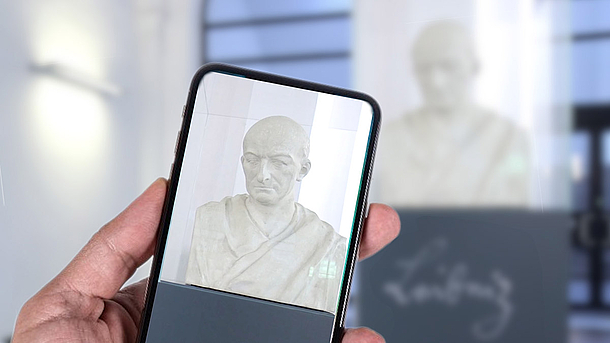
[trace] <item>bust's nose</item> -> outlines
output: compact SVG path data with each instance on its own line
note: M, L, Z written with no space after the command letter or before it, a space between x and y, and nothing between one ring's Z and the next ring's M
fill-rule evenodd
M263 183L269 180L270 179L270 175L268 163L266 160L261 161L261 162L257 176L257 180L259 183Z

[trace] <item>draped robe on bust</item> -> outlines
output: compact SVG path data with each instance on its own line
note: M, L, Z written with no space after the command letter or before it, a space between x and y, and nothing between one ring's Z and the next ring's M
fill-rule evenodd
M450 120L439 115L416 112L389 123L382 130L378 152L378 165L374 182L377 187L376 200L385 202L398 207L419 207L494 206L527 207L530 197L529 146L525 133L509 121L487 110L476 107Z
M227 197L219 202L210 202L197 209L186 278L186 283L271 300L322 310L335 313L346 253L346 239L336 233L330 225L319 219L316 214L295 202L295 211L291 221L285 229L274 237L267 237L251 217L246 206L248 195L243 194L232 197Z

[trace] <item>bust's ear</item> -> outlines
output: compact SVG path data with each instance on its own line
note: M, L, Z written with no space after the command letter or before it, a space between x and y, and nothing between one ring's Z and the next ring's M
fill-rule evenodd
M311 163L309 159L306 159L305 162L302 163L302 166L300 170L296 180L300 182L308 173L311 168Z

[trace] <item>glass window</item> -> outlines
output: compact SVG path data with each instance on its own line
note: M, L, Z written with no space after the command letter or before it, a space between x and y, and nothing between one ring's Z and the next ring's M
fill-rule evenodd
M578 104L598 103L610 101L610 35L608 39L600 39L579 41L575 41L573 45L572 58L572 91L574 102Z
M267 18L326 15L330 13L343 12L348 12L351 8L351 0L284 0L280 1L274 0L218 0L216 1L208 1L207 10L207 24L212 25L232 21L257 20Z
M570 303L575 304L587 304L590 300L590 284L588 280L589 276L589 257L586 251L581 249L574 249L572 255L570 272L571 278L568 284L568 298Z
M601 160L602 171L601 172L603 192L604 209L610 210L610 131L608 129L602 133Z
M292 23L282 23L259 25L251 25L212 29L208 30L208 58L212 60L239 61L246 59L263 59L267 57L276 57L300 55L326 54L330 52L345 52L349 50L350 40L350 22L348 17L335 19L303 21Z
M589 209L590 187L589 183L590 177L590 135L586 132L576 132L572 135L571 154L571 167L572 189L572 206L575 211L585 211Z
M604 0L582 0L578 1L572 1L571 5L572 25L572 31L575 35L590 33L598 33L604 31L610 33L610 1Z
M605 305L610 305L610 252L607 248L603 253L603 257L604 273L603 278L604 278L602 290L602 300Z
M223 62L273 73L341 87L350 87L351 14L351 0L276 1L272 0L219 0L206 2L206 31L205 62Z
M242 63L241 65L248 68L267 71L272 73L294 77L311 81L347 88L350 86L350 72L351 64L348 58L327 58L326 59L306 60L269 63Z

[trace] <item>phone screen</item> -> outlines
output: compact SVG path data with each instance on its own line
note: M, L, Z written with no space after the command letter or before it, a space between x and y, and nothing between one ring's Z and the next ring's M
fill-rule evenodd
M331 342L337 326L342 323L348 289L365 199L378 117L369 101L337 94L298 87L280 81L270 82L254 77L221 71L209 70L193 83L194 100L186 114L172 178L176 187L170 191L171 203L164 219L168 228L161 238L162 250L157 252L158 273L151 273L157 282L150 288L142 342L179 342Z

